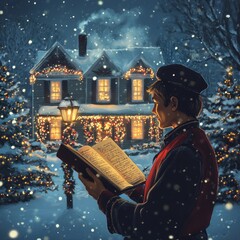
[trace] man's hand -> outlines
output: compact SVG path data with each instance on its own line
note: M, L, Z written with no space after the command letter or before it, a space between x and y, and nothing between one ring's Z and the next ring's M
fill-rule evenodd
M102 182L99 178L99 177L98 173L96 176L88 167L86 170L88 174L93 180L94 181L91 181L85 178L80 174L78 175L80 180L85 186L85 187L89 194L90 195L95 199L97 200L102 192L105 190L107 190L104 186Z

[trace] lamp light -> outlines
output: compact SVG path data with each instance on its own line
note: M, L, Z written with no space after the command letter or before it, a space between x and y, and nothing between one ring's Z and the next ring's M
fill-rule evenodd
M77 101L73 100L72 97L65 97L60 103L58 107L58 108L60 111L63 121L66 122L71 123L69 122L74 122L77 118L79 107L80 107Z

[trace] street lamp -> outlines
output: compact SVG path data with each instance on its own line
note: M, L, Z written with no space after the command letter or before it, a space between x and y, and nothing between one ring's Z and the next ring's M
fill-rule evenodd
M58 108L60 111L63 121L67 123L71 123L75 121L77 117L79 108L80 107L77 101L74 100L70 97L65 97L60 103L58 107Z
M77 101L74 100L70 97L65 97L60 103L58 107L60 111L63 121L66 125L71 125L77 118L79 107L80 107ZM65 196L66 194L67 202L67 208L69 209L73 208L73 198L74 188L75 182L73 176L73 169L68 165L63 162L62 162L61 166L64 172L64 181L63 185ZM64 137L63 136L62 140L63 143L67 143Z

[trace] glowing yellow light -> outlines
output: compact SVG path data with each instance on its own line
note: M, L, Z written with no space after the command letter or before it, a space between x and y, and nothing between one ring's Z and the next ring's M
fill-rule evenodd
M225 208L228 210L232 210L233 206L232 203L229 202L225 204Z
M132 68L124 74L124 78L127 79L129 79L132 73L139 73L145 75L150 75L150 78L154 78L154 73L152 69L150 68L145 68L141 66L139 66L135 68Z
M35 83L36 81L36 76L35 75L31 75L29 79L31 85Z
M80 80L84 79L83 78L83 74L82 71L79 70L69 69L65 66L59 65L54 65L56 66L52 66L44 69L40 72L38 72L34 73L35 78L40 75L47 75L51 73L61 73L67 75L78 75Z
M9 237L13 239L18 237L19 234L17 230L11 230L9 233Z

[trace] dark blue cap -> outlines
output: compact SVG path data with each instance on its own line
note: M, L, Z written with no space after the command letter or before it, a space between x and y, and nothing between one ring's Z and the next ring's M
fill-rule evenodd
M166 65L159 68L156 75L158 80L161 81L166 84L170 84L183 89L189 91L199 94L205 89L206 89L208 85L207 84L203 77L197 72L191 69L179 64L172 64L170 65Z

